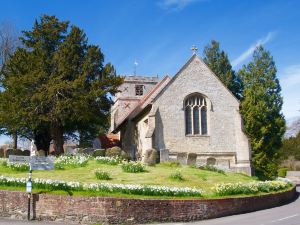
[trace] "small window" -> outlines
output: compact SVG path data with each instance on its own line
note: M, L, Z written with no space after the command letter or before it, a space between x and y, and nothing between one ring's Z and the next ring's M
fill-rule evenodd
M135 85L135 88L136 96L142 96L143 94L143 85Z

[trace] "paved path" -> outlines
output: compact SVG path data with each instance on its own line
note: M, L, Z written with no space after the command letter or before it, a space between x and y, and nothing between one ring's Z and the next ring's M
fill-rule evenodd
M297 200L289 204L274 208L250 213L243 214L214 219L203 221L187 223L173 223L155 224L158 225L300 225L300 196ZM0 219L0 225L68 225L61 223L55 223L35 221L29 221L31 222L4 219ZM298 186L296 191L300 192L300 186Z

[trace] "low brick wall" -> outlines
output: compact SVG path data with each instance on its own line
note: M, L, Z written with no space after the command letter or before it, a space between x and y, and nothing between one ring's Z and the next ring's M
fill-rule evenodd
M157 222L178 222L199 220L219 217L248 212L264 209L284 204L293 200L296 195L296 189L295 188L285 192L274 194L270 194L254 197L227 198L225 199L205 199L181 200L133 199L103 197L76 197L59 195L41 194L33 194L33 209L31 213L34 219L40 220L57 221L65 222L69 224L75 223L86 224L100 223L109 224L127 224ZM6 191L1 190L0 193L0 217L5 217L21 219L27 219L27 194L22 192Z

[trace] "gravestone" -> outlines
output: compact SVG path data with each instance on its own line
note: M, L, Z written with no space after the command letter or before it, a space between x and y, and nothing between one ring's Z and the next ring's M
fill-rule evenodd
M142 157L142 162L145 164L150 166L155 165L156 161L158 156L157 151L156 149L149 149L145 151Z
M99 138L95 138L93 141L93 148L96 149L101 149L101 142Z
M169 161L169 150L167 149L161 149L160 152L160 162L164 162Z
M195 153L190 153L188 154L187 163L189 165L196 165L197 154Z
M95 149L91 148L85 148L83 151L84 154L92 155Z
M177 160L180 164L185 165L187 164L187 153L178 153L177 156Z
M30 151L28 150L24 150L23 152L23 156L30 156Z
M12 149L7 149L5 152L5 157L8 158L9 158L9 155L14 155L14 150Z

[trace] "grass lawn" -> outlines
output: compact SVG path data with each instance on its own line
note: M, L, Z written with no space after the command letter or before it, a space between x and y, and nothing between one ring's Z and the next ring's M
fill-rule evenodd
M78 181L84 183L94 183L103 182L123 184L161 185L172 187L191 187L200 188L204 190L207 196L211 195L211 187L218 183L223 183L250 182L256 180L256 178L241 174L233 173L228 172L224 174L194 168L187 166L175 167L171 167L161 164L151 167L147 167L147 172L137 173L126 173L122 171L121 166L115 165L98 164L95 160L90 160L86 166L77 168L49 171L33 171L33 178L38 178L69 181ZM9 168L0 165L0 175L15 177L28 177L28 172L22 172L14 171ZM111 180L97 180L94 172L97 168L110 174ZM170 175L179 170L183 177L182 181L173 180L169 178Z

